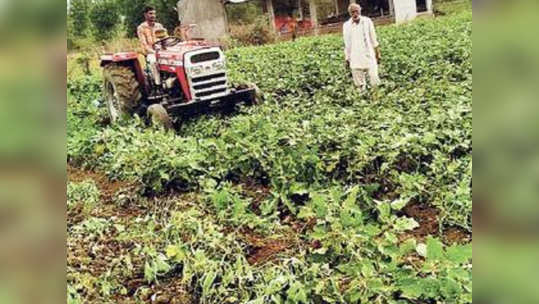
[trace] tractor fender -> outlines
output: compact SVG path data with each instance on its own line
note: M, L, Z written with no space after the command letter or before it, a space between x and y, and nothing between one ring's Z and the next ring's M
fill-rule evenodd
M113 63L120 64L124 66L128 66L135 72L136 78L140 85L146 96L149 89L145 80L145 77L140 60L139 59L139 54L135 52L120 52L122 53L105 54L100 57L100 66L103 67Z

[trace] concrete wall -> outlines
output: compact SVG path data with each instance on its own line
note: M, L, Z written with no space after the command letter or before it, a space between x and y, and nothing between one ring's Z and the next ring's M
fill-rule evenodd
M398 25L399 24L409 21L413 19L417 16L417 12L416 1L414 0L394 0L395 21Z
M198 26L191 31L191 36L196 38L197 37L204 38L211 41L216 41L227 34L227 28L228 28L225 10L221 0L180 0L177 5L179 18L182 25L197 24Z
M213 41L216 41L227 34L228 30L228 26L225 9L222 0L180 0L177 5L179 18L182 25L193 24L199 25L191 31L192 37L198 37ZM414 19L417 15L416 0L388 0L393 7L396 23L400 24ZM349 3L355 3L355 0L334 0L339 7L339 12L346 12ZM429 13L432 13L432 0L426 0ZM314 2L311 0L307 3L312 3L311 8L311 15L316 7ZM270 9L272 0L265 0L270 3Z

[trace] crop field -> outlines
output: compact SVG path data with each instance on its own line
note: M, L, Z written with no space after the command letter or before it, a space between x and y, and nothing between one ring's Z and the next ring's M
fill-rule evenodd
M89 74L71 73L68 79L67 140L67 303L472 303L472 14L469 6L442 17L417 20L408 25L377 27L382 50L381 77L384 85L360 95L343 65L343 44L341 35L302 38L294 42L227 50L229 75L234 82L255 82L265 94L262 105L241 109L232 115L216 114L198 116L186 121L175 132L147 126L138 118L112 125L105 123L106 110L101 101L101 75L97 69Z

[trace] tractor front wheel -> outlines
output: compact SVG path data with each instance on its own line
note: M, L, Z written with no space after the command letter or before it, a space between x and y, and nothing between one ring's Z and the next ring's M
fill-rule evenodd
M173 124L171 119L167 111L162 105L158 104L154 104L149 107L148 106L147 113L149 119L152 124L153 125L162 126L167 130L171 129L173 128Z
M263 100L263 94L261 90L259 88L255 83L247 83L248 87L255 90L255 99L254 104L258 104L262 102Z
M255 83L247 82L249 83L242 84L236 87L240 90L245 89L253 89L255 94L253 102L253 104L258 104L262 102L263 100L263 93Z
M140 102L142 98L139 85L134 72L128 67L115 64L109 64L104 69L103 75L104 79L104 95L110 119L113 123L123 116L131 115Z

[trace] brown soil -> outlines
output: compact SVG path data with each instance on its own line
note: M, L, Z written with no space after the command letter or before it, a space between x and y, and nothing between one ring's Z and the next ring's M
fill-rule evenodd
M408 216L414 218L418 222L419 226L412 231L411 234L418 239L423 240L426 236L431 235L437 235L439 230L439 224L438 220L439 210L434 207L424 204L416 203L412 203L404 207L403 212Z
M297 241L289 238L269 239L249 231L244 231L244 239L249 246L247 254L247 260L249 264L254 265L264 263L270 261L274 258L279 254L297 245Z
M472 240L472 234L459 227L449 227L451 228L447 228L444 232L444 239L445 243L450 244L466 244L471 242Z
M294 221L291 225L295 232L299 234L303 234L308 231L310 231L313 229L317 222L317 218L313 217L309 218L306 222L302 221Z
M398 198L399 194L395 191L396 185L392 181L385 177L379 178L376 172L368 174L361 180L363 184L367 185L372 184L378 184L379 188L372 193L372 195L375 199L382 200L386 199L391 200Z
M94 181L99 189L101 195L101 199L107 202L112 201L115 195L119 190L133 187L132 183L120 181L112 181L102 173L94 172L81 169L73 167L67 163L67 175L68 181L73 182L81 182L90 179Z
M428 235L436 236L440 235L438 218L439 214L439 210L432 206L415 202L413 202L402 208L405 215L413 218L418 222L419 226L410 232L404 233L400 235L400 240L402 241L412 237L416 238L419 241L423 241ZM465 244L471 242L471 234L459 227L450 227L443 231L442 239L447 244Z
M291 244L284 240L273 240L267 242L261 247L255 248L250 255L247 260L251 265L258 264L271 260L274 256L284 251L289 248Z
M270 187L257 183L253 180L249 180L242 184L245 195L252 198L251 206L250 206L254 213L260 216L260 210L259 208L262 202L269 196L270 192Z
M107 205L99 209L99 216L107 218L115 216L122 218L127 218L136 217L140 216L147 211L138 206L134 206L122 207L114 205Z
M77 272L86 272L97 278L103 275L115 262L114 260L121 256L131 256L131 260L134 270L141 270L144 266L143 256L133 256L131 253L134 245L133 241L118 241L116 237L118 232L113 230L104 235L86 239L68 239L67 250L67 265ZM74 167L67 164L67 181L72 182L81 182L87 180L93 180L100 191L100 198L103 203L92 211L92 215L102 218L118 217L118 223L128 225L131 219L149 211L144 207L137 203L121 206L117 203L109 204L115 201L118 194L123 193L128 194L136 189L137 185L133 183L120 181L112 181L104 174ZM190 294L185 283L175 275L167 278L160 278L159 284L147 284L142 271L128 276L118 278L121 285L127 289L127 295L115 295L113 300L117 303L138 303L133 297L136 292L140 292L142 286L148 287L147 294L139 295L147 303L167 303L184 304L196 302ZM72 224L84 219L88 215L82 214L81 208L74 207L68 214L68 223ZM168 198L161 197L162 202L171 202Z
M114 239L114 233L109 235L105 235L96 240L81 240L79 239L71 241L68 240L67 249L67 265L76 269L87 271L95 277L99 277L109 269L114 259L120 256L128 255L128 252L132 249L133 245L131 242L120 242ZM132 262L135 267L143 267L143 261L138 258L134 258Z
M143 297L147 303L158 304L187 304L196 302L186 289L185 285L179 278L175 278L168 280L161 280L160 284L151 284L147 293ZM127 296L117 296L115 299L117 303L127 304L139 303L133 299L132 294L139 288L147 284L146 280L139 278L141 279L133 279L127 282L126 285L130 291Z

